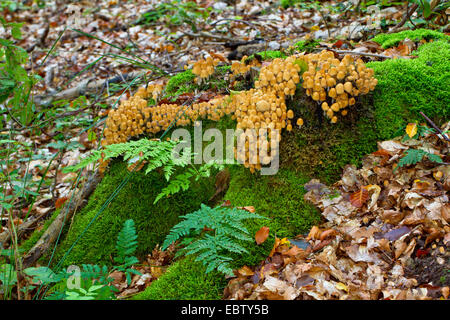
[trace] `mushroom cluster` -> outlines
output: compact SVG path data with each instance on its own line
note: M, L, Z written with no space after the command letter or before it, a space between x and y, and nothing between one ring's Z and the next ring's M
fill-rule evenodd
M286 126L287 111L284 97L278 97L274 91L263 92L262 90L252 89L233 95L231 98L229 109L234 111L233 117L237 122L237 129L243 130L238 133L238 148L235 148L235 156L238 161L244 164L252 173L256 170L260 170L262 165L270 163L277 153L276 147L281 138L280 134L280 130ZM259 129L266 129L264 135L261 135ZM277 129L275 132L269 129Z
M373 76L373 70L366 68L361 59L355 60L347 55L341 60L334 58L333 52L323 51L318 54L294 55L284 59L277 58L261 68L258 79L255 83L255 88L226 96L219 96L208 101L195 103L189 106L174 104L157 104L165 86L160 83L149 84L146 88L139 88L135 95L120 104L117 110L112 110L108 115L102 145L106 145L125 142L130 138L146 133L154 134L167 129L174 120L177 126L192 125L196 120L205 119L217 121L226 115L231 115L237 122L237 129L242 130L238 136L238 148L235 148L235 158L252 172L270 163L277 154L282 130L292 131L294 122L300 128L303 124L303 118L295 118L294 110L287 110L286 98L293 96L301 80L299 72L308 68L303 74L303 85L308 96L318 103L332 123L337 122L338 113L345 116L347 112L347 107L356 104L356 97L373 90L378 82ZM194 63L192 72L202 79L209 77L221 59L210 57ZM260 61L245 63L246 57L240 62L234 61L231 68L235 76L247 72ZM153 98L156 105L149 105L148 98ZM267 129L262 136L259 129ZM100 169L105 168L105 163L101 163Z
M210 57L212 56L209 56L205 59L201 59L194 63L192 69L192 73L196 75L197 77L195 81L199 84L204 80L210 77L214 72L215 67L219 64L220 60L221 59Z
M244 75L249 72L252 67L260 67L261 65L260 61L259 60L254 58L250 60L247 56L243 56L240 62L238 61L233 61L231 65L231 70L233 74L233 77L236 77L240 75Z
M224 97L217 97L206 102L195 103L188 107L183 105L173 104L162 104L154 106L148 106L148 102L144 98L148 91L144 88L140 88L133 97L127 100L122 102L117 109L110 111L106 120L106 127L104 133L105 138L102 142L102 145L107 145L125 142L130 138L146 133L154 134L167 129L172 122L176 119L176 126L182 126L189 125L199 119L207 119L217 121L224 116L234 112L229 105L223 103Z
M335 58L333 52L325 50L318 54L312 54L306 55L308 63L308 71L303 73L303 86L306 90L307 95L320 104L323 111L333 124L337 122L339 113L344 117L348 112L346 108L355 104L357 96L373 91L377 83L377 79L373 77L374 73L373 69L367 68L361 59L354 60L350 55L345 55L342 60Z
M261 68L259 80L255 81L255 88L260 89L266 92L272 91L279 96L289 96L295 94L296 86L300 81L299 71L301 69L299 65L295 63L297 56L291 56L285 59L277 58L268 65Z
M163 92L164 86L162 83L157 83L153 84L149 84L146 89L145 87L140 87L137 91L134 97L139 97L143 99L152 98L155 102L158 101L161 96Z

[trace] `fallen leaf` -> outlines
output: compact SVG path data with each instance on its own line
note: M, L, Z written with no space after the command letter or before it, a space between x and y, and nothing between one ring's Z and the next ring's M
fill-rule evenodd
M366 188L363 187L358 191L350 195L350 203L354 206L358 208L361 208L367 200L369 195L369 194Z
M290 256L296 256L298 255L306 252L305 250L298 248L300 247L294 246L292 247L286 252L283 254Z
M409 123L406 127L405 131L410 138L414 137L417 133L418 128L416 123Z
M317 226L313 226L310 231L307 237L306 236L306 240L318 239L321 233L321 231Z
M238 270L238 273L243 276L252 276L254 274L253 270L251 270L248 266L244 266Z
M259 245L265 242L269 235L269 228L264 226L265 227L261 227L260 230L257 231L255 235L255 240L258 245Z
M319 240L323 241L324 240L329 237L336 235L336 231L333 229L329 229L324 231L320 234Z

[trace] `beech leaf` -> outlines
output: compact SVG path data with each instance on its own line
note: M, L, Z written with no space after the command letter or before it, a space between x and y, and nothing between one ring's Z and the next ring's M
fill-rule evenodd
M268 237L269 233L269 228L264 226L265 227L261 227L260 230L257 231L255 235L255 240L258 245L264 243Z
M350 201L352 205L358 208L361 208L367 200L369 195L369 194L366 188L362 187L360 190L350 195Z
M409 123L406 127L406 132L410 138L413 138L417 133L418 128L416 123Z

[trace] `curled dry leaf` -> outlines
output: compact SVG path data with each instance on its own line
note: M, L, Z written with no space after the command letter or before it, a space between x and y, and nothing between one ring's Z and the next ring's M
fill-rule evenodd
M320 233L321 235L321 231L317 226L313 226L310 230L310 231L306 239L307 240L312 240L319 239Z
M251 270L248 266L244 266L238 270L238 274L244 276L252 276L254 274L253 270Z
M326 230L322 232L321 233L319 239L320 240L322 241L328 238L329 237L335 236L337 234L335 230L333 229L329 229L327 230Z

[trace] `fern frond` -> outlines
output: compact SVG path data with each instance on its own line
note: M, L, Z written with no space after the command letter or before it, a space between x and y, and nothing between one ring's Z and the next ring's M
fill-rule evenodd
M159 167L181 165L185 160L174 160L172 156L172 151L179 142L168 140L170 141L164 141L144 139L109 145L100 150L95 150L87 157L81 160L79 164L64 168L63 172L75 172L101 159L106 160L123 156L124 160L131 164L144 160L148 162L146 172L147 173Z
M213 230L211 233L205 233L178 252L178 254L191 255L197 255L196 260L202 262L207 268L207 272L214 270L227 274L232 275L233 273L230 266L232 259L228 255L232 253L239 254L249 253L243 246L238 243L238 240L248 241L252 241L248 231L243 224L243 220L248 219L267 219L266 217L240 209L221 207L211 208L202 204L200 210L180 217L185 219L172 228L165 240L162 246L163 250L182 237L189 235L199 234L206 228Z
M137 259L132 256L136 250L138 242L137 241L137 236L134 222L131 218L125 221L125 222L121 231L119 232L116 243L116 256L114 259L116 263L131 265L135 263Z
M438 163L442 163L443 162L441 158L437 155L430 153L420 149L410 149L406 151L405 152L404 158L403 156L398 163L398 165L394 170L394 171L398 168L407 165L417 164L418 162L422 161L424 156L426 156L430 161Z
M190 186L192 180L197 181L201 178L205 178L210 176L212 169L222 170L224 166L216 162L212 161L201 166L199 169L191 168L171 179L167 187L163 188L160 192L155 199L153 204L156 204L161 198L172 195L181 191L181 190L186 191ZM169 167L165 166L165 172L171 170L169 174L173 173L173 167ZM187 165L188 161L184 162L179 162L183 165Z

